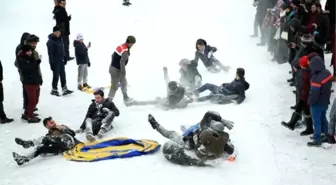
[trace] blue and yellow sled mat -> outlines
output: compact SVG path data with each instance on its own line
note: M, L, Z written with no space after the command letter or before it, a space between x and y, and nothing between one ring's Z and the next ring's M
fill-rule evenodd
M100 87L90 88L84 87L82 90L82 91L87 93L92 94L96 91L98 90L102 90L105 91L103 90L108 89L112 86L108 85L110 86L104 86ZM119 82L118 87L118 88L122 86L121 85Z
M63 156L68 160L80 162L93 162L112 159L119 158L127 158L149 154L154 153L159 150L161 146L158 142L151 140L136 140L123 137L117 137L119 138L114 138L107 140L101 141L97 141L90 143L85 144L81 143L71 150L63 153Z

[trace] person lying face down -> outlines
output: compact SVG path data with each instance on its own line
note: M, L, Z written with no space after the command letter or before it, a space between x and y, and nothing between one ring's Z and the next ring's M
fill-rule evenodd
M229 155L233 155L235 151L234 146L230 143L229 134L224 131L224 126L231 130L233 127L234 122L223 119L218 113L211 111L207 111L200 122L186 130L182 129L184 133L181 135L174 131L168 130L158 123L153 116L149 113L148 120L151 125L153 129L157 130L160 134L171 141L164 144L163 149L164 156L173 163L181 165L204 166L208 165L204 162L207 160L211 160L221 158L226 153ZM186 150L190 150L194 151L197 157L194 157L186 153Z
M232 82L228 83L223 83L223 84L219 86L209 83L207 83L193 91L187 94L190 95L194 95L196 96L195 101L197 102L201 102L205 101L210 100L215 103L221 104L232 103L230 102L235 102L239 104L243 102L245 99L245 91L249 89L249 84L245 79L245 70L242 68L237 68L236 76L234 80ZM198 97L201 92L207 91L207 90L211 92L211 94L206 96L200 97Z
M94 92L94 94L95 99L90 104L84 120L79 130L75 132L80 133L85 131L86 134L86 138L90 141L94 141L95 139L94 135L98 135L99 138L102 138L106 132L107 132L113 128L112 123L115 117L118 117L120 113L119 110L113 102L108 98L104 98L104 93L102 90L98 90Z
M182 59L179 64L180 66L180 71L179 69L180 75L181 75L179 80L180 84L188 90L193 90L201 86L202 82L202 77L197 68L197 63L191 61L187 59Z
M36 139L28 140L24 140L20 138L15 138L15 142L20 145L24 148L29 148L33 147L36 149L31 153L26 156L20 155L14 152L13 153L13 157L18 165L22 165L28 162L42 154L52 154L57 155L69 150L73 149L77 144L82 143L75 138L76 134L73 130L66 126L57 124L51 117L46 117L43 121L44 126L48 129L48 133L44 136L42 136Z

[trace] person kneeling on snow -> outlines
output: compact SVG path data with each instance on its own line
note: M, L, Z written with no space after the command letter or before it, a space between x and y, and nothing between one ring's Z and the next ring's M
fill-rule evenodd
M191 104L191 99L186 96L186 91L184 87L179 84L175 81L170 81L168 74L168 70L165 66L163 69L164 73L164 78L166 83L167 89L167 96L163 98L158 97L154 100L146 101L135 101L135 100L126 104L126 106L139 105L157 105L161 108L166 110L179 108L183 108L187 107L190 102Z
M47 117L43 121L44 126L48 129L48 133L44 136L31 140L24 140L19 138L15 138L15 142L25 148L35 147L35 151L30 154L26 156L23 156L13 152L13 157L15 161L16 161L18 165L22 165L28 162L42 154L52 154L57 155L69 150L73 149L77 144L82 143L75 138L76 133L73 130L66 126L57 124L51 117Z
M196 89L195 91L191 92L191 94L198 96L200 92L201 93L207 90L211 91L211 94L206 96L196 98L195 100L199 102L210 100L215 103L221 104L225 104L230 103L234 101L238 103L238 104L242 103L245 99L245 91L249 89L249 83L245 81L245 70L242 68L238 68L236 74L236 78L230 83L224 83L220 86L208 83Z
M94 135L98 135L99 138L102 138L105 133L113 128L112 123L115 117L118 117L120 113L118 109L114 103L108 98L104 98L104 92L101 90L97 90L94 94L95 100L92 100L92 102L89 107L84 121L81 126L79 130L75 131L78 133L85 131L86 135L86 138L90 141L94 141L95 139Z
M200 86L201 86L202 82L202 77L199 72L197 68L197 63L191 61L187 59L182 59L179 64L180 65L180 69L179 71L181 76L180 77L180 84L190 91L190 90L194 90Z
M183 126L181 129L184 133L181 135L174 131L167 130L163 126L159 124L150 113L148 117L148 120L151 125L153 129L157 130L160 134L166 138L171 140L171 142L166 142L163 147L163 153L167 160L171 161L173 163L181 165L200 166L207 166L205 160L212 160L224 157L224 153L230 155L227 159L234 160L237 152L235 152L234 146L230 143L229 134L224 131L224 126L231 130L234 123L230 121L222 119L220 115L216 112L208 111L203 117L200 123L193 126L186 130ZM186 152L186 150L194 150L197 157L190 156Z
M228 66L224 66L220 61L213 56L213 55L217 50L217 48L206 44L208 43L203 39L198 39L196 42L196 50L194 59L192 62L198 63L198 60L201 59L204 65L207 69L209 71L213 73L216 73L220 71L221 70L228 71L229 69L229 67ZM220 69L216 67L219 66L220 68Z

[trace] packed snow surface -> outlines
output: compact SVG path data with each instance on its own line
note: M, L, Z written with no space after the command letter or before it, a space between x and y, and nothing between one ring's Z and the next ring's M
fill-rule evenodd
M83 34L86 42L91 41L93 46L89 51L91 66L89 70L89 83L94 87L109 85L110 79L108 71L113 51L120 44L124 42L126 37L131 34L137 38L137 42L131 51L131 55L126 74L130 85L129 92L134 99L147 100L166 95L162 67L167 66L172 80L178 80L178 62L183 58L194 59L195 43L198 38L204 38L210 45L218 47L218 51L214 56L233 68L227 73L213 74L207 73L200 60L199 69L203 76L203 81L218 84L231 81L235 75L235 68L244 67L246 71L246 79L252 85L247 92L247 99L240 105L215 105L208 103L192 104L184 110L162 111L152 106L134 107L125 107L122 101L121 91L117 92L115 102L121 111L121 115L114 122L114 130L108 136L124 136L136 139L153 139L163 144L166 140L151 128L147 120L147 114L152 113L160 123L169 129L179 131L181 124L193 124L199 121L207 110L218 111L224 118L235 122L235 127L230 133L233 142L239 151L239 155L235 162L220 163L211 168L183 167L169 163L160 152L152 155L127 159L120 159L91 163L82 163L66 161L62 156L39 158L19 168L10 155L14 151L24 155L30 152L15 144L14 137L29 139L44 135L46 131L42 124L28 124L20 120L22 109L22 91L17 70L14 66L14 51L23 32L35 33L41 39L37 49L42 56L43 83L38 109L42 118L51 116L59 123L66 124L74 129L78 128L83 120L92 96L78 91L68 97L55 97L50 95L52 75L49 68L46 46L47 37L55 23L52 18L53 0L13 0L2 2L0 8L0 56L4 70L5 108L8 116L16 118L14 123L0 126L0 185L65 185L120 184L131 185L135 183L153 185L191 184L195 185L208 184L253 185L331 185L336 184L336 147L329 150L318 148L310 148L305 145L311 139L299 136L299 130L292 132L282 127L279 122L288 120L292 112L288 107L294 103L294 96L287 82L289 66L272 63L269 55L264 47L255 47L257 40L248 38L252 30L255 10L251 0L228 1L218 0L149 0L133 1L131 7L124 7L121 0L67 0L67 12L72 15L71 26L71 41L79 33ZM76 90L77 67L74 59L66 65L68 89ZM329 54L326 58L328 65L331 57ZM78 138L84 140L84 136L79 134ZM71 51L73 56L73 48L71 43Z

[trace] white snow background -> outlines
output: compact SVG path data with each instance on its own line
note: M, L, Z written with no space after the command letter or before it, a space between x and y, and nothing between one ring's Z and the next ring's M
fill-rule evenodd
M129 93L134 99L145 100L166 95L162 71L162 66L168 66L171 79L178 80L178 62L183 58L194 59L195 43L198 38L203 38L211 45L217 47L216 57L233 68L228 73L212 74L208 73L199 60L199 68L205 82L218 84L231 81L235 75L235 68L244 67L246 71L246 79L251 85L246 94L248 98L240 105L215 105L208 103L192 104L184 110L162 111L151 106L126 108L123 104L120 90L114 100L122 114L114 121L114 130L108 136L124 136L136 139L154 139L163 144L166 140L150 127L146 115L153 114L161 124L168 128L179 131L180 124L193 124L199 121L207 110L218 111L224 118L235 122L235 127L230 133L232 140L239 152L236 162L225 162L209 168L184 167L168 163L160 151L152 155L125 159L119 159L90 163L82 163L67 161L62 156L39 158L19 168L12 158L13 151L23 154L30 152L15 144L14 137L26 139L34 138L45 134L46 130L42 124L28 124L20 120L22 109L22 91L17 70L14 66L14 51L24 31L40 36L40 42L36 50L43 55L42 62L43 83L38 109L42 118L51 116L59 123L68 125L74 129L79 127L84 117L92 96L76 90L77 66L74 59L66 67L68 87L77 91L70 97L55 97L50 95L52 74L49 68L46 44L47 38L55 24L52 13L54 5L52 0L11 0L0 3L0 57L4 70L5 109L8 116L15 119L14 123L0 126L0 185L63 185L122 184L126 185L139 184L157 185L188 184L199 185L204 184L257 185L336 185L336 146L329 150L318 148L310 148L305 145L311 139L299 136L300 129L293 132L280 126L280 121L288 121L292 112L289 108L294 102L294 95L286 80L290 77L288 64L279 65L271 62L265 47L254 46L260 40L248 38L252 31L255 11L251 0L150 0L132 1L133 5L129 7L121 6L122 0L67 0L67 12L72 15L71 26L71 52L74 56L72 42L77 33L83 33L86 42L91 41L93 46L89 51L92 66L89 69L89 83L95 87L108 85L110 81L108 70L111 60L111 55L117 46L123 43L128 35L133 34L138 40L132 49L129 63L127 67L127 75L130 86ZM331 56L327 55L325 63L329 65ZM79 139L84 139L83 135L79 135Z

